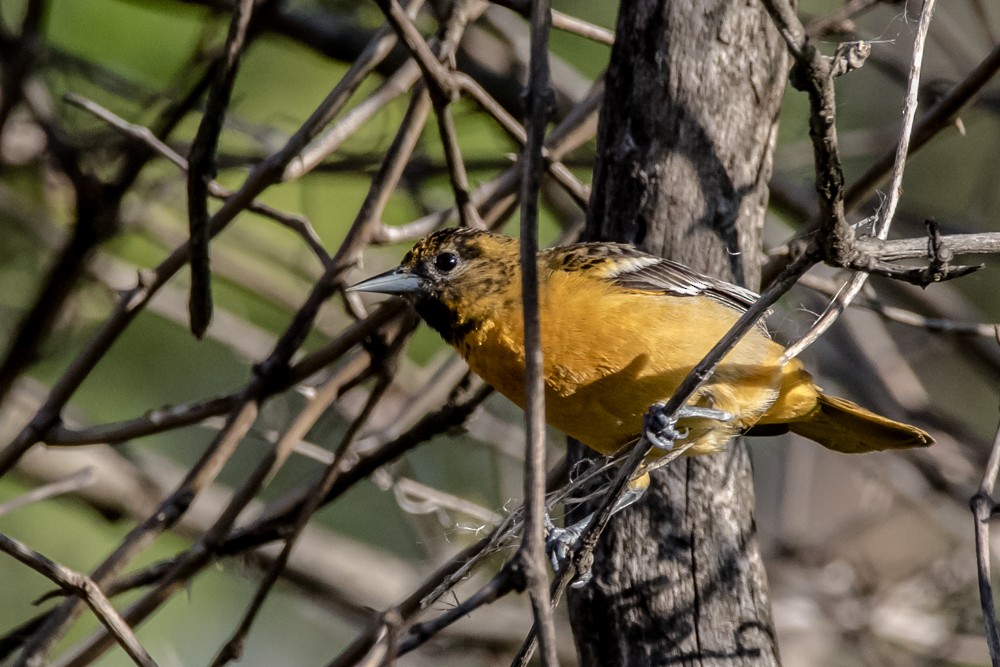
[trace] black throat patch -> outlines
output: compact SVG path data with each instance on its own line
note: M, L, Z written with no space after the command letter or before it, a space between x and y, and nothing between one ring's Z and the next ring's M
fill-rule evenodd
M461 320L456 312L437 299L427 297L416 302L415 307L416 311L427 324L441 335L447 343L460 348L463 341L480 326L480 322L475 319Z

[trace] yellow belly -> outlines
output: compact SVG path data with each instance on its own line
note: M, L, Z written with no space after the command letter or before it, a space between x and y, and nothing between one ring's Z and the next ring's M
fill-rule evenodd
M706 298L676 297L638 293L608 293L613 287L599 281L574 279L574 274L553 274L542 290L542 342L546 383L546 416L549 424L604 454L613 453L639 435L648 406L668 399L689 372L737 320L739 312ZM725 424L710 420L688 420L678 425L688 429L693 454L711 453L724 445L736 432L757 422L773 403L782 384L782 368L777 364L783 349L758 330L751 331L726 358L690 403L715 408L735 415L734 421ZM474 344L467 347L466 356L472 370L514 402L523 407L524 363L520 317L489 324ZM554 287L559 299L548 298ZM558 285L561 280L575 281L570 285Z

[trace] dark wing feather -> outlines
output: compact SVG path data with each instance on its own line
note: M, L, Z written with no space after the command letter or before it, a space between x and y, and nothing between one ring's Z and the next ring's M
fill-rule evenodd
M741 311L746 310L757 300L758 295L752 291L722 280L707 276L676 262L658 257L656 262L626 270L610 277L614 283L630 290L690 296L706 296Z
M744 312L759 296L752 291L722 280L705 275L676 262L644 253L629 245L613 243L582 243L543 251L553 269L569 271L588 270L625 289L643 292L684 296L706 296L737 310Z

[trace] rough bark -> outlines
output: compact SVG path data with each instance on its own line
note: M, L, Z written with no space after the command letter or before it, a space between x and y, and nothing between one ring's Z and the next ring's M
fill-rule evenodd
M621 6L598 137L598 154L588 228L591 239L623 240L713 274L756 287L759 277L757 254L766 206L778 112L786 78L785 51L765 12L755 0L624 0ZM770 665L778 663L766 577L755 539L754 500L749 456L743 443L714 456L678 461L657 474L644 500L614 518L595 553L594 582L570 595L570 611L581 664L606 666L682 664Z

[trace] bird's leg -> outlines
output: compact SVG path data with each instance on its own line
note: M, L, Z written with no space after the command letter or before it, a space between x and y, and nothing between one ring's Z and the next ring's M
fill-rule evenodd
M569 561L574 551L578 548L580 538L590 525L594 517L593 513L565 528L556 527L547 513L544 518L546 531L546 551L555 572L560 572ZM628 488L612 509L613 514L638 501L646 490L645 486L641 488ZM579 572L577 578L572 584L573 588L582 588L591 580L592 574L589 568L584 572Z
M665 403L655 403L647 412L644 419L644 435L654 447L666 451L671 451L676 441L687 437L687 429L676 429L677 421L681 419L690 418L712 419L717 421L726 422L733 419L733 414L712 408L693 406L683 406L676 412L676 417L672 419L667 416L664 411Z

